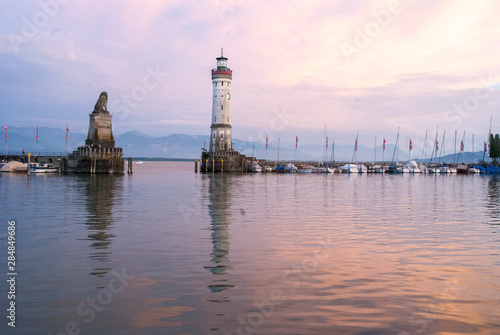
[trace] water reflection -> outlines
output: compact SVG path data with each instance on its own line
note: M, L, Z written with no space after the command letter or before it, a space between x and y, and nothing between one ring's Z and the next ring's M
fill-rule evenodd
M231 221L231 175L218 174L216 175L207 175L208 182L209 202L209 212L211 219L210 230L212 231L211 236L212 246L211 261L212 265L204 267L216 276L208 287L214 293L221 292L234 286L228 283L228 270L232 269L229 258L230 239L229 228ZM211 296L208 301L221 302L228 302L228 297Z
M491 219L492 219L490 223L494 225L500 225L500 177L494 176L489 179L488 184L488 203L487 207L491 213Z
M80 177L86 182L85 196L87 210L88 212L86 225L89 231L88 238L92 242L91 247L93 248L89 255L90 259L97 261L99 265L94 268L90 273L92 275L103 277L112 269L110 256L111 256L110 246L112 241L115 236L110 231L113 223L112 210L115 194L120 191L122 178L110 175L93 175Z

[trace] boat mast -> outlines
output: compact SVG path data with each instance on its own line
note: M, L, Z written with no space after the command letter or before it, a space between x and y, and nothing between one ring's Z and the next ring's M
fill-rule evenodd
M491 146L490 140L491 138L492 119L493 116L491 114L490 119L490 124L488 136L488 148L492 147ZM485 160L485 153L486 153L483 149L483 163ZM488 164L490 161L490 159L488 159ZM488 156L489 158L489 153Z
M396 141L395 147L393 153L391 165L393 165L394 161L394 159L398 145L399 134L400 128L398 125L398 131Z
M254 156L255 142L255 138L254 136L254 141L252 151L252 164L254 160Z
M376 165L376 152L377 142L377 138L375 135L375 141L374 154L375 158L374 156L374 162Z
M474 134L472 134L472 149L473 147L472 154L472 164L474 164Z
M455 130L454 143L454 156L453 156L455 159L456 155L456 150L457 134L457 130Z
M431 156L431 158L430 162L432 163L432 159L435 155L435 164L437 164L437 152L436 147L438 147L438 140L437 142L438 134L438 126L437 124L436 134L433 149Z
M424 144L422 148L421 160L423 160L424 154L424 150L427 151L427 140L428 131L426 128L426 133L424 141ZM426 153L426 159L427 157L427 152Z
M325 123L324 135L325 153L324 160L325 158L325 164L327 161L327 142L326 129L326 125Z
M445 130L443 130L442 144L439 153L440 158L443 159L443 164L444 162L443 156L445 152L445 150L444 152L445 144Z
M280 137L278 137L278 166L280 161L279 156L279 149L280 141Z

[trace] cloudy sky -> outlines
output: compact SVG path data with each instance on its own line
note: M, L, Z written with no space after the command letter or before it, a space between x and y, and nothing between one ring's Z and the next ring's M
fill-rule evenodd
M48 0L30 1L0 0L2 10L0 16L0 123L15 126L44 126L64 128L67 123L72 131L85 133L88 128L88 117L101 91L108 91L115 135L134 129L155 136L183 133L193 135L209 135L212 89L210 70L214 68L222 46L233 74L232 99L233 137L245 140L268 138L293 143L297 134L301 143L321 143L326 125L328 137L340 144L352 144L358 130L360 143L372 146L376 135L380 146L383 137L394 143L399 125L402 142L412 139L416 148L422 144L427 129L433 139L438 125L440 139L444 129L450 142L456 129L461 139L465 129L467 142L474 133L479 151L493 115L493 131L500 132L500 1L484 1L389 1L209 0L93 1Z

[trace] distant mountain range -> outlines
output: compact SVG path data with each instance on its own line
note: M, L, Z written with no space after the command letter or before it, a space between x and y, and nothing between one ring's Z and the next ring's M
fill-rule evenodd
M158 137L150 136L138 131L131 131L115 136L116 146L124 148L124 157L195 159L199 158L203 147L208 148L209 135L195 135L173 134L168 136ZM309 145L299 144L297 151L297 160L310 161L330 161L334 157L335 161L349 161L353 160L354 145L335 145L333 156L331 142L326 159L323 145ZM23 148L27 152L36 153L36 127L16 127L8 126L8 154L20 153ZM38 152L66 152L65 130L57 128L39 127L39 135ZM263 160L266 156L266 150L265 143L254 142L233 139L234 150L238 150L247 156L253 156ZM68 151L72 151L84 144L87 134L70 132L68 134ZM295 160L295 141L291 143L281 143L279 152L280 160ZM357 161L373 161L375 157L374 148L358 144ZM465 152L463 158L457 154L438 157L437 162L472 162L472 152ZM267 150L267 159L272 160L278 160L278 147L270 144ZM394 153L394 145L386 144L384 160L390 162ZM400 161L408 160L408 153L400 150L394 158ZM474 158L476 162L483 159L483 152L474 152ZM382 161L382 146L377 146L377 160ZM5 154L5 146L0 151L0 155ZM415 153L416 158L421 156Z

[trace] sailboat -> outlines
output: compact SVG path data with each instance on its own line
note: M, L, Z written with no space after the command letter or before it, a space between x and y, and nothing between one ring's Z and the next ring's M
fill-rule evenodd
M323 166L321 166L321 162L319 165L318 163L318 167L317 171L321 173L332 173L334 172L333 169L332 169L326 165L327 158L328 144L328 138L326 135L326 124L325 126L325 130L324 134L325 142L325 146L324 159Z
M252 161L252 163L251 172L255 173L259 173L262 172L262 169L258 162ZM255 138L254 141L252 151L252 160L254 160L254 154L255 142Z
M394 163L394 159L396 155L396 153L398 149L398 144L400 129L400 127L398 127L398 131L394 149L392 158L391 165L387 167L384 168L386 169L385 172L388 173L394 173L392 174L398 173L402 173L402 168L399 168L398 170L397 162L397 160L395 165Z
M340 169L342 173L359 173L359 171L355 163L356 160L357 162L357 155L358 137L359 133L358 131L355 141L355 146L353 154L352 163L343 165Z
M437 151L439 150L438 134L438 126L437 126L435 139L433 149L429 163L429 165L427 168L427 173L432 174L437 172L436 163L437 165ZM435 163L436 164L432 165L432 160L435 155Z

